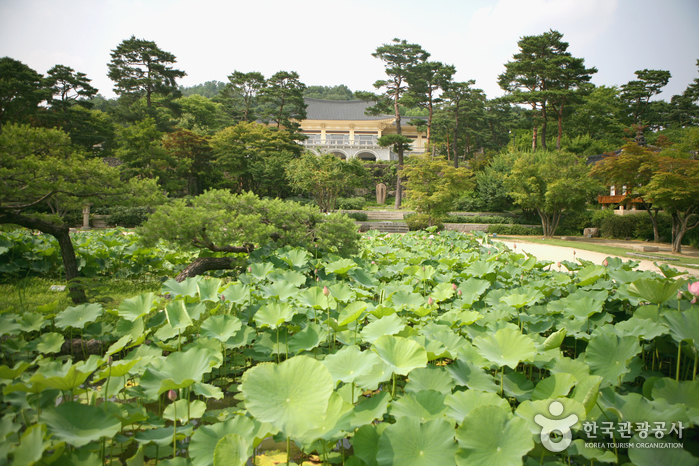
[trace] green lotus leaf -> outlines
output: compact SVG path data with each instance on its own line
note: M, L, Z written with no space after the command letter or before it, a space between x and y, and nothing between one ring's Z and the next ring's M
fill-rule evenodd
M144 335L144 322L142 317L132 322L122 318L118 320L114 334L119 337L130 336L133 341L137 340Z
M455 464L456 445L454 441L454 429L447 421L440 419L429 421L421 424L417 418L411 417L398 418L396 423L386 427L379 439L376 460L380 466L398 465L405 466L432 466L436 465L447 466Z
M607 451L597 448L586 447L586 441L582 439L577 439L572 441L570 445L566 450L566 454L570 456L580 455L589 460L593 460L593 462L612 463L616 463L616 456L613 451Z
M30 466L40 461L44 451L52 444L48 440L44 440L46 432L46 426L42 424L35 424L27 429L22 435L20 444L13 450L13 459L12 464L19 466Z
M88 323L93 322L102 315L104 311L101 304L95 303L83 304L73 307L69 307L58 314L55 318L55 324L57 328L64 329L70 327L77 329L82 329Z
M533 340L529 337L516 330L509 328L503 328L492 334L479 337L473 340L473 345L478 349L478 353L484 358L500 367L505 366L515 369L521 361L531 360L536 354L536 347Z
M418 269L414 275L416 278L422 281L425 280L431 280L434 275L436 274L436 270L432 266L428 265L422 267Z
M683 404L689 408L699 408L699 380L687 381L677 381L666 377L657 380L653 385L652 390L652 396L654 400L664 399L670 404Z
M239 348L251 344L257 334L254 328L246 325L244 326L234 335L226 342L226 348L232 349Z
M37 313L24 313L18 318L16 322L20 325L20 329L24 332L28 332L39 331L49 323L44 317L44 315Z
M263 263L253 263L249 265L250 273L254 278L258 280L262 280L266 278L266 276L274 270L274 264L267 262Z
M40 383L49 387L65 391L72 391L76 389L85 382L91 373L95 371L98 362L105 362L99 359L95 355L91 355L87 362L74 364L69 361L61 366L46 370L38 371L30 378L30 383Z
M604 277L607 273L607 268L600 265L590 265L585 267L576 274L579 281L578 283L578 287L582 287L590 285L596 282L600 278Z
M196 297L199 291L197 283L205 277L200 276L185 278L182 282L178 282L174 279L168 279L161 287L161 294L170 294L172 298L183 296Z
M200 327L201 335L205 337L214 339L220 342L225 343L239 331L242 327L242 322L237 317L229 315L216 315L209 317L203 321Z
M540 436L543 427L534 420L539 414L550 419L565 419L572 415L578 416L577 422L570 428L575 429L579 429L586 418L586 411L583 405L579 402L569 398L558 398L554 400L549 399L533 401L527 400L523 401L515 410L515 415L526 421L526 425L532 435ZM550 405L555 401L563 405L563 412L558 415L554 415L550 410Z
M174 352L166 357L157 370L151 367L147 369L141 378L140 383L149 399L155 399L159 395L171 389L185 388L196 382L201 382L203 375L219 364L221 353L209 349L198 347L194 347L184 352Z
M318 346L321 342L326 341L327 334L327 330L319 325L314 323L311 323L305 328L293 335L288 341L289 351L292 353L298 353L302 351L309 351Z
M641 351L638 339L629 336L621 337L606 333L599 333L590 339L585 354L585 363L589 365L592 375L598 375L603 377L603 385L611 384L616 386L620 384L620 380L622 376L630 371L628 364L634 356Z
M502 389L507 396L516 398L519 401L529 400L534 389L534 385L524 374L517 372L510 372L503 377L502 385Z
M326 357L323 361L323 363L333 377L333 381L337 384L340 381L347 384L352 383L359 377L368 374L376 363L380 360L376 353L368 351L363 352L356 346L352 345L346 346L337 352Z
M408 383L405 387L405 392L418 392L424 390L434 390L446 395L451 393L456 384L453 377L447 372L443 366L436 366L430 365L426 367L413 370L410 374L410 378Z
M365 390L376 390L379 384L388 381L394 373L391 366L379 358L379 360L372 368L369 373L357 377L355 380L356 385Z
M349 421L350 427L355 428L370 424L377 419L383 419L383 415L387 412L388 406L391 399L390 393L384 391L361 401L354 407L353 414Z
M135 454L130 458L126 459L126 466L145 466L145 451L143 445L139 445L139 446Z
M381 436L381 432L389 425L385 423L381 423L376 426L372 425L373 424L364 425L357 429L354 436L351 440L355 455L360 458L369 466L378 466L377 462L378 444Z
M397 309L404 307L412 308L416 308L425 303L426 299L419 294L406 291L400 290L390 295L390 300Z
M226 301L230 301L236 304L242 304L250 300L250 286L239 283L235 283L228 286L222 293L222 295Z
M241 390L246 408L257 420L269 423L289 436L296 438L301 437L311 430L320 426L325 417L330 396L334 387L332 376L321 362L302 356L295 356L279 364L260 364L246 371L242 376Z
M259 287L262 292L262 296L267 297L265 298L276 297L281 301L285 301L294 296L300 291L297 287L283 280L279 280L267 285L262 285Z
M463 422L456 430L456 438L459 444L456 460L458 465L506 466L522 464L522 459L535 445L531 435L524 420L512 416L496 405L487 405L473 409L465 418Z
M540 291L529 287L526 288L521 288L514 290L506 295L500 298L500 302L504 303L517 309L532 305L545 297ZM518 293L514 291L521 291Z
M104 404L100 405L101 408L106 408L107 413L110 414L116 418L121 422L122 426L126 426L145 421L148 419L148 415L146 411L145 407L124 403L115 403L107 400Z
M350 420L353 416L353 411L354 405L343 400L342 396L336 392L332 392L328 402L328 406L324 417L317 427L309 430L298 439L307 445L318 439L331 440L337 440L336 436L338 432L350 429ZM342 437L347 435L343 433Z
M496 406L508 413L512 412L508 402L497 394L470 389L472 390L460 391L447 395L444 400L444 404L448 407L446 415L461 424L466 416L473 410L480 406L486 406L491 405Z
M565 301L565 309L564 314L567 316L571 316L577 319L581 319L585 320L597 313L602 312L604 304L604 301L596 300L589 296L580 296L576 293L574 297L572 295L560 301Z
M291 267L300 268L307 264L311 256L306 249L296 248L277 255L280 259L287 263Z
M349 271L347 275L350 279L351 278L361 285L367 288L372 289L376 287L379 283L375 277L368 272L363 269L359 268L354 268Z
M9 366L5 365L0 366L0 379L13 380L17 378L28 369L32 365L28 362L24 361L17 362L11 369Z
M192 386L192 391L197 395L206 398L223 399L224 395L222 391L219 387L210 384L204 383L194 383Z
M221 279L215 278L203 278L197 282L198 291L200 301L220 302L220 299L218 291L221 285Z
M447 366L447 370L456 382L457 385L464 386L474 390L479 390L487 392L495 392L499 390L492 376L473 364L469 360L465 359L460 356L456 362Z
M631 336L650 341L657 337L668 333L668 326L655 322L650 319L640 318L635 315L626 321L617 323L614 327L618 332L619 336Z
M254 319L260 328L268 327L272 329L276 329L286 322L290 322L296 312L290 303L279 303L275 302L263 306L254 314Z
M396 314L392 314L381 318L365 326L360 332L363 341L370 343L374 343L381 337L385 335L394 335L402 331L406 325L404 321Z
M588 415L595 408L601 383L603 379L599 376L589 376L578 382L571 397L573 399L583 404L584 407Z
M564 357L556 360L549 370L551 374L560 373L568 373L573 375L578 380L583 380L589 376L590 369L588 365L579 360L574 360L568 357Z
M670 334L674 340L679 342L684 341L690 341L696 351L699 351L699 307L693 307L685 311L675 311L665 312L663 316L670 330Z
M532 401L558 398L567 396L570 391L578 380L571 374L563 373L558 373L539 381L531 395Z
M182 424L188 423L190 419L198 419L202 417L206 410L206 405L203 401L197 400L191 401L184 399L180 399L168 405L164 410L162 417L167 420L173 421L177 420Z
M178 335L180 332L172 327L169 323L167 323L160 328L153 334L157 339L163 342L168 340Z
M166 304L165 310L168 322L173 329L178 330L183 330L192 325L193 323L183 300L179 299Z
M630 393L623 395L615 392L610 386L600 391L598 400L599 404L606 410L610 410L616 414L622 420L634 423L649 422L652 427L655 422L665 422L668 427L674 422L689 423L688 410L684 404L675 404L671 405L664 399L660 399L651 401L637 393Z
M391 406L390 412L396 419L407 416L414 417L423 422L430 420L444 418L447 408L444 402L446 395L433 390L424 390L416 393L407 393L393 402Z
M564 340L566 335L566 329L561 329L547 337L542 346L542 350L546 351L560 347Z
M684 280L662 280L642 278L635 281L628 286L628 292L632 295L637 296L650 303L660 305L677 296L677 291L684 285Z
M2 314L0 317L0 336L5 335L18 335L21 331L21 326L16 322L16 318L15 314Z
M146 315L151 311L155 294L151 292L149 293L142 294L136 297L123 300L120 304L117 311L119 316L125 319L133 322L137 319Z
M173 437L176 433L178 439L186 437L191 435L193 430L193 425L190 425L184 426L178 426L175 432L174 426L164 427L160 427L153 429L140 430L135 433L134 438L140 444L146 444L153 443L159 446L159 447L172 446Z
M681 448L675 448L669 444L677 442L671 438L656 439L653 435L649 435L646 439L642 439L636 434L630 441L633 445L640 444L644 444L644 448L628 448L628 455L629 459L635 466L653 466L662 465L685 466L699 466L699 459L686 450ZM657 446L654 448L648 448L649 444Z
M406 375L414 369L426 366L428 361L426 351L421 345L414 341L405 338L388 335L384 335L376 340L373 345L373 348L381 358L391 369L395 373L401 375Z
M338 275L342 275L346 274L351 269L357 267L357 264L353 260L345 258L328 264L325 266L325 270L326 274L334 273Z
M52 464L56 466L102 466L101 459L97 453L86 450L68 451L64 450L61 456Z
M192 436L189 451L193 466L212 466L214 463L214 455L218 442L228 434L236 434L246 441L247 448L246 453L248 458L253 454L253 448L257 445L255 438L260 439L266 436L270 432L271 428L270 424L261 423L245 416L236 415L232 419L210 425L203 425L196 430Z
M327 310L330 304L329 299L323 293L323 289L317 286L313 286L315 287L308 288L299 293L296 297L299 302L303 305L316 309L320 309Z
M62 346L65 340L64 335L57 333L51 332L49 333L42 334L36 347L39 352L43 354L47 354L60 352Z
M347 303L354 300L356 296L356 293L344 283L337 283L329 287L329 292L338 302Z
M214 450L213 459L213 466L244 466L247 462L249 456L247 454L248 446L246 440L239 435L234 433L226 434L226 435L218 441Z
M446 282L437 284L433 289L430 295L435 303L439 303L449 299L454 295L455 291L454 291L451 283Z
M340 312L338 318L338 325L342 327L347 325L353 322L361 317L367 307L367 303L360 301L355 301L344 307Z
M123 377L130 373L131 369L141 361L138 359L134 359L130 360L124 360L116 361L96 374L94 381L98 381L107 377Z
M98 407L72 402L67 402L56 407L44 410L41 415L41 419L48 427L48 431L56 438L79 448L103 437L114 437L121 429L121 422Z

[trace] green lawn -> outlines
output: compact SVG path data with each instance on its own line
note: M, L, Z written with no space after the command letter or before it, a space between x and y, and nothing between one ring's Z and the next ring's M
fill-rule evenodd
M502 236L498 235L497 240L518 240L532 243L549 245L579 249L617 256L624 257L630 260L649 260L653 261L664 262L672 266L677 265L693 268L699 268L699 257L693 256L669 254L665 253L641 253L627 248L598 244L580 241L570 241L555 239L548 239L544 240L537 237L516 237ZM631 253L643 254L650 257L643 257L628 255Z

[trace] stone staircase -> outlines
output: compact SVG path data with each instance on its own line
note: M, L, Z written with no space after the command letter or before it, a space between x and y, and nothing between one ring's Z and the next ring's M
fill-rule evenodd
M406 233L410 231L406 223L397 223L389 221L381 221L379 222L357 222L359 226L360 231L364 232L371 230L376 230L382 233Z
M366 212L369 220L391 220L391 221L404 219L404 214L409 214L414 212L403 211L387 210L378 211L370 210Z

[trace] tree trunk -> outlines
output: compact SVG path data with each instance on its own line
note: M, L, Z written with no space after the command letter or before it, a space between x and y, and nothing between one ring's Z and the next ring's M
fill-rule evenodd
M556 149L559 150L561 149L562 130L563 110L563 104L561 104L561 105L557 113L558 113L558 133L557 138Z
M398 165L397 170L396 193L394 208L396 210L400 209L402 200L402 191L400 171L402 170L404 159L404 153L403 146L401 143L398 148ZM394 98L394 110L396 122L396 132L398 135L402 135L401 118L399 110L399 101L398 86L397 86Z
M68 283L69 294L74 304L79 304L87 302L87 300L84 289L72 281L78 277L78 268L74 249L69 234L69 227L66 225L58 225L37 218L11 212L5 212L0 214L0 224L15 224L31 230L37 230L55 237L59 244L66 280Z
M219 270L234 269L234 258L230 257L223 257L219 258L215 257L201 257L196 259L178 274L175 279L177 282L181 282L187 278L193 277L204 273L211 270Z
M542 117L541 140L541 145L542 149L546 150L547 148L546 141L547 125L547 121L546 104L545 101L542 107Z

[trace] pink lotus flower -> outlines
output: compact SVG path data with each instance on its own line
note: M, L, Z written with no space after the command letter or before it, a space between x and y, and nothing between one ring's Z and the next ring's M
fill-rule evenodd
M697 297L699 297L699 281L698 281L688 285L688 291L695 297L691 300L691 304L695 304L697 301Z
M323 291L324 296L329 296L329 290L327 286L324 286Z
M457 285L453 283L452 286L452 288L455 292L457 288Z
M428 305L430 305L431 306L434 302L433 298L430 296L428 299Z

